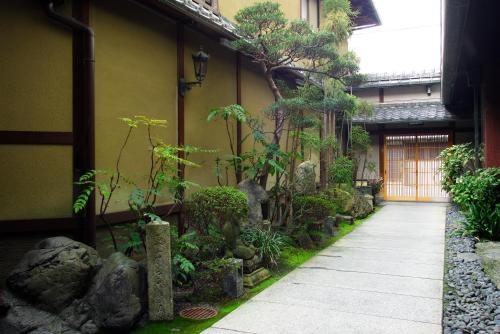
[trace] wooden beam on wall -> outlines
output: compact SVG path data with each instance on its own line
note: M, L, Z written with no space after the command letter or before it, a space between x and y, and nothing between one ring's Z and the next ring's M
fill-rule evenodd
M241 76L241 62L242 58L241 53L237 52L236 55L236 103L242 106L242 97ZM241 146L242 138L242 125L240 121L237 121L236 128L236 150L237 156L241 156L242 152L242 144ZM242 181L242 174L241 165L239 165L236 174L236 179L238 183Z
M384 103L385 96L384 95L384 88L379 88L379 103Z
M69 217L65 218L34 219L14 220L0 220L0 233L4 234L11 233L13 234L18 233L23 233L30 232L28 233L43 232L52 232L75 231L77 227L77 220L73 217Z
M182 147L185 143L185 112L184 97L178 90L177 99L177 145ZM177 23L177 82L184 78L185 74L184 73L185 69L184 66L184 25L181 23ZM185 170L183 165L179 163L179 177L183 178ZM179 157L184 159L184 152L179 151Z
M185 73L185 64L184 57L185 47L184 24L180 22L177 22L177 33L176 38L177 46L177 83L179 83L181 79L184 79ZM177 145L180 147L185 145L185 105L184 97L178 89L177 96ZM184 233L185 229L185 220L182 208L181 207L178 223L178 233ZM185 177L185 165L178 163L178 176L182 181ZM179 158L184 159L185 155L183 151L179 151L178 154ZM184 192L179 196L184 197Z
M77 217L64 217L62 218L32 219L8 220L0 220L0 233L10 233L14 234L19 233L50 232L77 231L79 226L79 221ZM128 210L119 212L107 213L105 216L107 221L112 225L135 221L137 218L134 212ZM175 204L156 205L155 212L161 217L165 217L167 213L172 209L171 214L176 214L180 212L180 208ZM104 223L100 222L96 216L97 226L104 226Z
M135 213L129 210L125 210L127 211L123 211L108 213L105 216L106 220L111 224L120 224L122 223L136 221L137 217ZM162 217L166 217L166 214L172 209L171 214L179 213L181 208L175 204L167 204L155 206L155 212L158 216ZM97 225L100 226L104 226L104 224L98 220Z
M0 131L0 144L21 145L73 145L73 134L70 132L59 132L37 131Z
M394 135L417 134L441 134L446 133L446 134L450 133L453 129L445 127L437 127L435 128L402 128L390 129L380 128L372 130L368 130L369 133L375 135L379 134ZM469 132L469 129L456 129L455 132Z
M379 176L380 178L384 178L385 170L385 164L384 147L385 143L384 139L384 135L381 133L378 134L379 144Z

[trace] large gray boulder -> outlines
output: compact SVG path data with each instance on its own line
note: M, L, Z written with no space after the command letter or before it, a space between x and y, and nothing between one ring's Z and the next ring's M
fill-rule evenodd
M237 189L243 192L247 195L249 207L248 216L248 223L253 226L261 223L263 219L262 208L262 204L269 200L269 195L262 186L255 181L250 179L247 179L240 182L237 187Z
M298 195L310 195L315 193L316 189L316 176L315 169L316 165L311 161L305 161L298 165L295 174L295 190Z
M16 294L36 304L39 308L54 312L60 311L74 300L82 296L87 290L95 269L99 261L98 253L89 246L65 237L55 237L46 239L37 244L34 249L26 253L21 261L9 275L6 282L9 289Z
M92 286L86 298L93 310L93 320L98 327L114 331L119 331L124 332L132 327L143 313L146 303L146 297L147 293L145 269L135 261L125 256L124 254L118 252L112 254L105 262L93 280Z
M8 289L0 294L0 333L15 334L27 333L34 334L48 333L53 334L95 334L101 329L111 332L125 333L136 324L137 320L144 314L147 302L146 268L121 253L113 253L103 264L94 249L65 237L56 237L43 240L27 253L7 279Z
M3 301L9 308L8 313L2 318L0 318L0 333L5 334L21 334L28 333L32 334L36 333L40 334L44 333L51 334L81 334L82 332L75 330L66 322L56 315L33 307L30 303L16 297L12 294L4 290L1 297Z
M485 272L500 290L500 242L481 242L476 244L476 252L479 257L479 259Z

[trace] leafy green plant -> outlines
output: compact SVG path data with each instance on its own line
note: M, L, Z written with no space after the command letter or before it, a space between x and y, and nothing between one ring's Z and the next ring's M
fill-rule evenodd
M354 164L352 160L345 156L339 156L330 167L328 172L329 180L330 185L347 184L352 186L354 169Z
M215 259L223 256L226 243L223 235L221 229L209 224L207 234L203 235L197 234L197 243L199 246L199 251L197 254L197 259L200 261L206 261Z
M443 150L440 154L440 156L442 163L440 170L442 173L442 186L443 190L450 192L457 179L461 176L466 174L473 173L480 166L475 166L475 157L474 150L471 143L454 145Z
M374 196L380 193L383 188L384 182L383 178L378 178L376 179L372 179L368 181L368 185L372 187L372 193Z
M282 234L271 230L252 227L244 228L241 235L242 240L245 244L254 246L257 250L259 254L268 265L273 266L277 266L282 249L286 246L290 244L289 238Z
M299 222L316 221L322 220L328 216L335 215L337 209L335 204L328 199L320 195L315 196L295 196L293 200L294 219Z
M173 281L174 285L180 287L184 286L190 282L192 276L196 271L195 267L192 262L180 254L174 254L172 261L172 269Z
M236 269L238 264L234 262L234 259L228 258L216 258L214 259L200 262L198 269L194 276L195 297L203 302L216 301L220 301L224 294L222 287L222 282L227 272Z
M249 118L249 115L243 107L237 104L233 104L228 106L222 107L212 108L209 113L207 120L209 123L217 119L224 119L226 131L228 138L231 152L230 156L226 158L226 162L233 168L236 176L241 170L242 157L238 156L236 148L238 144L237 139L235 132L236 125L238 122L242 123L246 123ZM219 185L221 185L220 178L220 170L219 159L217 162L217 173ZM226 183L228 183L228 177L226 177Z
M240 220L246 217L248 212L248 204L246 194L232 187L222 186L208 187L193 193L185 203L187 217L190 225L202 234L207 234L210 225L217 226L220 230L226 221L227 222L235 219Z
M208 151L189 146L178 147L167 144L160 139L153 137L153 129L166 127L166 120L151 119L145 116L135 116L131 118L120 118L128 127L127 133L121 145L115 163L113 170L91 170L82 175L76 183L83 189L75 201L73 207L74 212L78 213L86 207L89 200L93 199L92 194L96 193L99 197L98 214L99 219L107 226L115 250L119 249L112 227L106 218L106 213L116 194L126 185L130 190L127 202L129 209L137 216L137 230L130 234L130 238L124 247L126 255L131 255L137 248L138 244L143 245L144 237L144 227L147 222L161 219L155 213L155 205L160 197L169 197L177 204L181 203L185 189L192 183L178 177L179 166L199 166L186 158L191 153ZM147 178L146 184L142 186L124 175L121 170L121 159L134 132L138 127L146 127L149 154L148 161L150 166L146 174Z
M172 266L173 284L180 287L190 284L196 270L195 263L199 249L197 235L194 231L180 235L179 234L177 229L175 226L171 226L171 244Z
M451 192L453 195L453 199L460 207L466 218L466 222L464 222L464 233L492 240L500 240L500 168L494 166L493 168L481 169L474 174L466 174L457 178L451 188Z
M369 136L369 132L364 129L360 126L358 125L354 125L351 130L351 143L353 151L358 152L362 152L366 151L369 147L371 143L371 140Z

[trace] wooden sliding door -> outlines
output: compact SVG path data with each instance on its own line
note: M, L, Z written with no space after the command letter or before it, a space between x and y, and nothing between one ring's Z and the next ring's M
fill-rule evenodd
M384 187L385 199L390 200L423 201L448 201L448 194L441 189L441 174L440 170L441 165L440 152L449 145L449 136L446 134L416 134L412 135L386 135L384 139Z

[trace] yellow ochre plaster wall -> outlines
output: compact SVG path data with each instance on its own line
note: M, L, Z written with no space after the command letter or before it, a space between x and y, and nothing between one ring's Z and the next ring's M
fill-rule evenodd
M160 128L154 131L153 137L162 138L167 144L176 145L177 132L176 37L176 29L175 25L129 2L115 0L95 2L92 8L91 17L96 36L96 169L113 169L121 145L127 133L128 127L118 118L143 115L156 119L164 119L168 121L167 128ZM122 158L121 172L144 187L149 169L149 147L145 127L134 130ZM125 188L121 196L116 197L109 212L124 210L128 208L126 200L128 193ZM164 198L157 204L171 202L169 198Z
M0 86L0 130L37 131L72 131L72 35L70 30L49 20L40 2L31 0L20 0L18 1L0 1L0 41L2 48L0 55L0 71L1 75ZM71 10L67 6L60 11L66 12Z
M68 146L36 145L0 145L0 169L2 190L0 194L0 220L70 217L72 204L72 148Z
M222 46L217 42L186 28L185 35L185 77L187 81L194 81L195 77L192 58L192 54L198 51L201 45L210 56L206 78L200 87L195 86L185 94L185 141L187 145L195 146L200 148L217 150L216 153L201 153L192 154L189 159L201 165L201 167L186 167L186 179L202 186L218 185L215 170L215 159L218 157L223 160L231 153L224 121L218 120L207 123L207 117L211 108L225 106L236 103L236 57L235 53ZM235 185L234 171L229 168L229 185ZM236 131L235 126L231 129L235 138ZM225 171L221 181L226 182ZM193 187L190 191L197 190ZM236 142L234 147L236 151Z
M72 131L72 36L71 31L50 21L44 11L41 2L32 0L0 1L0 41L2 48L0 55L0 131ZM72 184L72 150L70 146L35 145L0 145L0 182L2 189L0 196L0 220L66 217L71 216ZM72 10L69 5L64 5L60 12L68 13Z
M218 4L220 13L232 21L234 21L234 17L239 10L259 2L263 2L263 0L218 0ZM300 19L301 15L300 10L300 0L274 0L273 2L279 3L281 5L281 9L289 20L293 20Z

